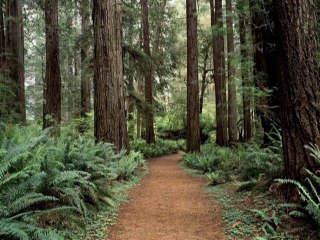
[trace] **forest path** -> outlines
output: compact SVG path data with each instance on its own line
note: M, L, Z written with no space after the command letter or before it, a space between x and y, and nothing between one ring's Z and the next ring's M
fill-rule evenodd
M202 187L207 183L202 179L192 177L181 168L180 163L183 153L180 153L149 160L149 174L142 180L141 184L133 189L130 194L130 201L121 208L117 224L110 229L109 236L109 240L221 240L226 239L223 233L221 210L209 195Z

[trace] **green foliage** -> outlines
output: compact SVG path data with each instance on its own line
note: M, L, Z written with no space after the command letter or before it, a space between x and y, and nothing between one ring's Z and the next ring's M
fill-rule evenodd
M277 216L275 211L271 211L271 215L269 212L263 210L257 209L253 209L252 212L256 214L257 217L261 219L261 229L264 233L266 235L262 238L255 238L258 239L281 239L278 233L278 229L281 223L281 221L279 217Z
M295 186L298 190L301 199L305 205L304 207L307 212L319 226L320 224L320 177L318 172L315 173L305 168L306 175L306 179L304 183L295 180L285 179L277 179L276 181L283 184L291 184ZM320 150L318 146L312 144L306 147L310 152L311 156L316 160L319 165L320 163ZM301 211L296 211L291 214L295 215L302 216Z
M144 166L144 159L140 153L132 152L128 155L124 153L115 154L112 145L107 143L96 144L93 139L82 137L75 138L65 133L58 139L50 138L50 128L37 136L40 132L36 127L3 127L0 132L0 239L64 239L64 233L54 229L63 229L67 227L82 226L84 220L102 208L114 205L113 194L111 190L113 184L117 179L128 180Z
M131 142L131 146L133 150L142 153L145 158L149 158L161 156L174 153L177 153L181 148L183 141L164 140L158 139L157 138L156 143L151 144L147 144L144 140L135 140Z
M145 161L142 154L138 152L130 152L130 154L122 157L121 159L115 162L114 163L115 172L117 175L117 179L120 180L128 180L135 175L136 172L140 169L144 167L145 167Z
M220 183L221 182L221 178L219 172L213 172L206 174L206 178L207 176L208 180L210 180L210 185L216 185Z
M220 147L214 144L210 143L203 145L200 153L186 154L183 159L184 164L189 168L199 170L204 174L218 171L218 172L222 173L220 177L229 180L231 174L245 181L254 180L264 177L274 177L280 175L283 167L283 160L281 146L277 141L282 141L280 140L274 140L275 144L271 147L266 148L262 148L253 142L232 147Z
M198 170L202 172L203 174L217 170L220 163L220 160L217 156L206 153L192 153L184 156L183 160L185 165L190 168Z

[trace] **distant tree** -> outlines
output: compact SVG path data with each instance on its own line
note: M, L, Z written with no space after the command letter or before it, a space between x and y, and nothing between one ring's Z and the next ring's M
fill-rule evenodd
M146 104L145 117L146 137L146 142L150 144L155 142L154 126L153 101L153 80L151 56L150 43L149 17L149 0L141 0L142 14L143 41L143 48L144 52L147 57L147 63L145 69L145 98Z
M290 0L278 0L273 2L276 11L275 23L277 38L277 61L280 85L281 113L281 123L283 135L283 145L285 165L285 177L293 179L305 180L303 169L315 170L319 169L315 161L305 146L311 143L313 143L320 147L320 84L317 34L316 27L316 13L315 5L309 1Z
M274 18L274 10L272 7L272 3L268 1L250 1L250 10L254 51L254 77L255 86L263 93L256 96L255 100L256 114L261 120L261 124L264 131L264 145L267 146L274 144L269 135L275 136L276 129L280 127L280 113L279 109L280 107L278 86L279 82L277 74L277 69L275 41Z
M251 79L252 77L250 71L251 71L250 64L251 59L250 56L250 45L251 43L247 40L249 39L248 35L249 29L248 31L249 22L248 24L249 17L248 19L249 0L240 0L239 5L239 29L241 52L241 64L242 86L243 90L242 94L243 100L243 125L244 133L243 140L246 141L251 140L253 132L252 131L252 98L251 89L253 84Z
M238 121L237 98L237 86L235 76L235 67L233 61L235 56L234 44L234 40L233 15L234 11L232 3L232 0L226 0L227 24L227 38L228 60L228 124L229 142L237 142L239 139L239 133L237 125Z
M8 76L10 80L10 84L11 90L13 94L12 104L8 104L9 110L12 113L14 121L22 123L25 123L26 119L25 87L24 66L24 33L23 20L22 5L21 1L17 0L7 0L6 2L7 28L6 45L7 53L6 51L7 58Z
M94 99L95 101L94 106L95 116L94 133L97 141L105 141L113 144L118 152L123 148L129 149L129 145L125 112L124 95L124 86L122 58L121 23L121 3L117 0L93 0L94 44Z
M43 127L46 128L55 125L60 125L61 121L61 85L60 62L59 42L58 21L58 0L45 0L45 13L46 35L46 69L44 99L44 112Z
M187 152L196 152L200 151L200 136L199 113L199 94L198 71L198 45L197 36L198 38L197 29L197 14L196 1L192 0L187 0L186 3L187 11L186 16L187 14Z
M0 3L0 94L0 117L2 121L5 116L7 111L6 106L6 99L7 95L6 86L7 84L5 80L6 79L5 74L6 76L6 53L5 32L5 27L4 10L3 12L4 5L2 1Z
M81 0L80 12L81 16L81 116L86 118L86 114L91 111L91 82L89 77L88 76L88 67L90 43L89 41L90 21L90 6L89 1L85 0Z
M226 78L225 69L225 58L224 35L219 31L223 26L223 17L222 0L215 0L215 4L211 3L211 7L215 6L214 7L214 18L212 23L212 27L217 27L219 30L218 32L214 32L213 51L214 77L216 97L216 116L217 126L216 141L218 145L222 146L226 146L228 143L228 121L227 96ZM210 11L213 12L213 10Z

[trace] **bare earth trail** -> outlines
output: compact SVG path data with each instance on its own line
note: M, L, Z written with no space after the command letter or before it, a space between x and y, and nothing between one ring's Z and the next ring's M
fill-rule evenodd
M203 188L206 183L204 180L190 176L180 167L179 162L183 154L179 154L171 155L150 160L149 165L149 173L138 186L133 189L130 194L130 201L123 205L116 225L110 228L109 240L222 240L227 239L223 233L223 228L221 214L221 209L215 204L213 200Z

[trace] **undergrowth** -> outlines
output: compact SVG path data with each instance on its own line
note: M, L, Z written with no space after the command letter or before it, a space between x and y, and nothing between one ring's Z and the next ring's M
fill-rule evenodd
M207 178L209 183L207 189L214 194L224 209L223 213L226 224L226 231L229 239L320 239L313 227L309 223L312 217L319 225L320 221L320 178L318 172L314 173L310 171L306 170L307 179L305 183L301 183L293 180L288 180L280 179L279 182L288 184L293 184L298 188L301 198L305 202L305 206L301 206L296 204L287 204L285 200L281 194L276 194L278 184L273 181L281 176L283 169L283 162L281 138L280 134L276 134L278 135L271 139L273 144L270 147L264 148L254 142L236 145L231 147L220 147L214 144L207 144L203 146L200 153L186 154L183 158L183 164L194 173ZM316 159L320 162L320 151L317 147L313 146L308 148Z
M140 153L132 152L128 155L124 152L117 154L113 151L113 145L106 143L96 144L92 138L76 136L63 132L62 136L58 139L50 137L50 128L42 132L38 127L18 127L2 125L0 132L0 239L55 239L74 239L73 232L67 229L85 230L86 221L99 213L103 210L107 211L115 207L117 200L114 193L114 186L119 182L131 181L139 175L144 168L144 158Z
M151 144L147 144L145 140L135 140L131 142L131 146L134 151L141 152L144 156L145 158L149 158L162 156L174 153L176 153L180 150L183 150L185 146L185 141L183 140L173 141L175 140L167 140L157 139L155 143Z
M313 223L317 225L318 229L320 226L320 174L319 170L314 172L307 169L305 169L305 174L306 178L304 182L300 182L296 180L288 179L277 179L277 182L284 184L290 184L294 185L297 189L299 193L300 197L302 201L302 206L299 205L291 207L291 214L295 217L304 218ZM310 151L310 155L314 158L320 167L320 150L317 145L311 144L305 148Z

